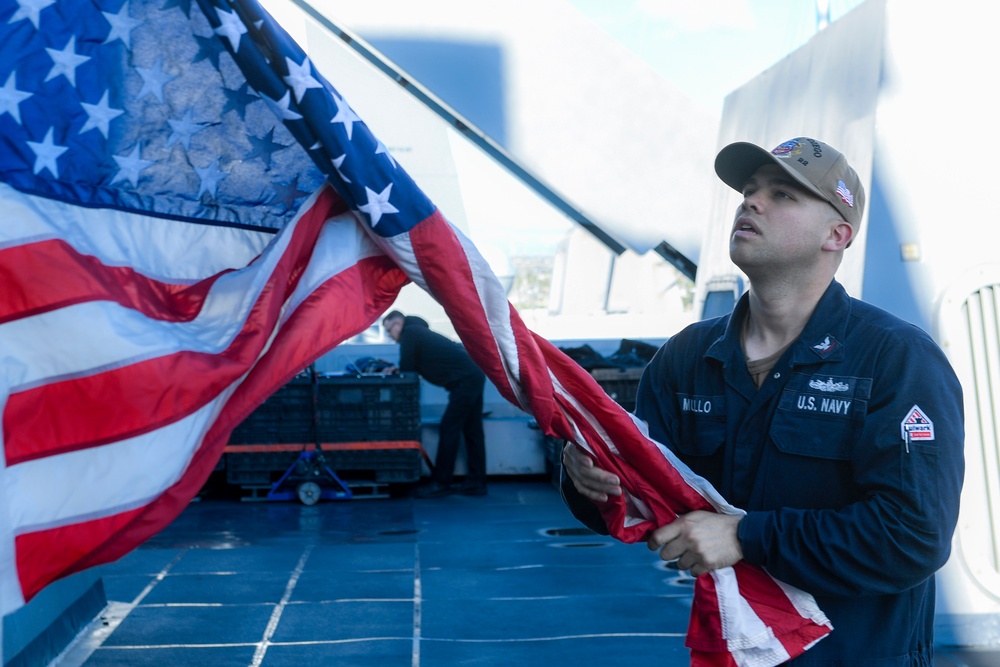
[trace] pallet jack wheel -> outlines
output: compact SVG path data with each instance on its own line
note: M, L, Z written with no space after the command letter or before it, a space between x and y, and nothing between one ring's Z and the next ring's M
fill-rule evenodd
M300 501L305 505L310 506L314 505L319 501L321 494L321 488L316 482L308 481L298 485L297 490L297 495Z

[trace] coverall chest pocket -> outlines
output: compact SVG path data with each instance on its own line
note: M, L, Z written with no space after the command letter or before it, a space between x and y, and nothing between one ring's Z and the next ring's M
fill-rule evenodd
M846 461L850 459L853 445L864 419L867 408L867 400L845 392L839 395L826 393L821 389L816 392L814 379L812 388L799 382L797 387L791 383L784 390L771 424L770 435L776 447L784 453L830 460Z
M688 457L704 457L712 455L721 448L725 441L726 433L725 404L724 396L712 396L678 395L680 406L679 428L675 445L678 452Z

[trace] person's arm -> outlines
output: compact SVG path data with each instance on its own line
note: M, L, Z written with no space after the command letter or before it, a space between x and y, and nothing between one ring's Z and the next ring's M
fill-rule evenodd
M400 336L399 345L399 359L398 368L400 372L413 372L417 371L417 348L418 342L413 331L409 332L404 328Z
M610 496L617 496L623 493L619 478L614 474L598 467L591 456L573 442L566 442L562 452L562 464L560 484L561 492L564 502L577 520L598 533L609 534L608 529L601 515L597 504L607 501ZM637 391L637 403L649 405L652 399L648 376L652 363L644 372ZM640 414L637 406L636 414Z
M567 442L563 449L560 484L562 499L576 519L595 532L607 535L609 531L595 502L601 502L607 500L608 495L620 495L622 491L617 476L596 467L592 458L585 452L572 442Z
M882 350L878 365L882 375L875 377L863 429L854 446L851 462L855 481L865 491L864 499L837 510L788 508L747 514L740 523L737 531L746 562L765 567L774 577L818 595L861 595L899 593L928 578L947 561L957 520L964 469L963 398L960 384L942 352L928 339L898 341ZM933 438L904 441L902 422L916 405L933 424Z

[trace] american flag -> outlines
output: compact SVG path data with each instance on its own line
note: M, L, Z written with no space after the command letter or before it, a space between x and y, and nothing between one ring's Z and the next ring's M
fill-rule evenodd
M841 197L842 201L852 208L854 205L854 197L850 190L842 180L838 180L838 184L835 192Z
M121 557L171 522L199 490L220 457L232 428L297 371L379 318L409 279L440 301L472 356L506 398L534 416L545 433L573 440L622 477L627 494L601 508L613 535L627 542L641 541L654 528L693 508L737 512L658 444L575 363L525 327L480 253L441 214L301 50L253 0L0 0L0 195L5 209L0 226L0 398L3 442L0 483L0 614L11 613L59 577ZM771 579L763 570L742 564L698 578L688 640L694 664L774 665L797 655L831 630L810 596Z

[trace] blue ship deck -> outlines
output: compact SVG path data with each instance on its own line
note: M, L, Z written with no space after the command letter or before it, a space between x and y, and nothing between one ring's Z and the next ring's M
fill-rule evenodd
M52 667L254 666L349 665L356 667L547 665L686 665L689 657L683 644L692 590L690 578L665 567L644 545L625 545L581 529L563 505L556 489L546 478L503 478L491 481L489 496L419 500L406 497L321 502L317 504L245 502L225 497L207 497L192 503L172 525L128 556L101 569L109 605ZM938 667L1000 665L996 651L939 652Z

